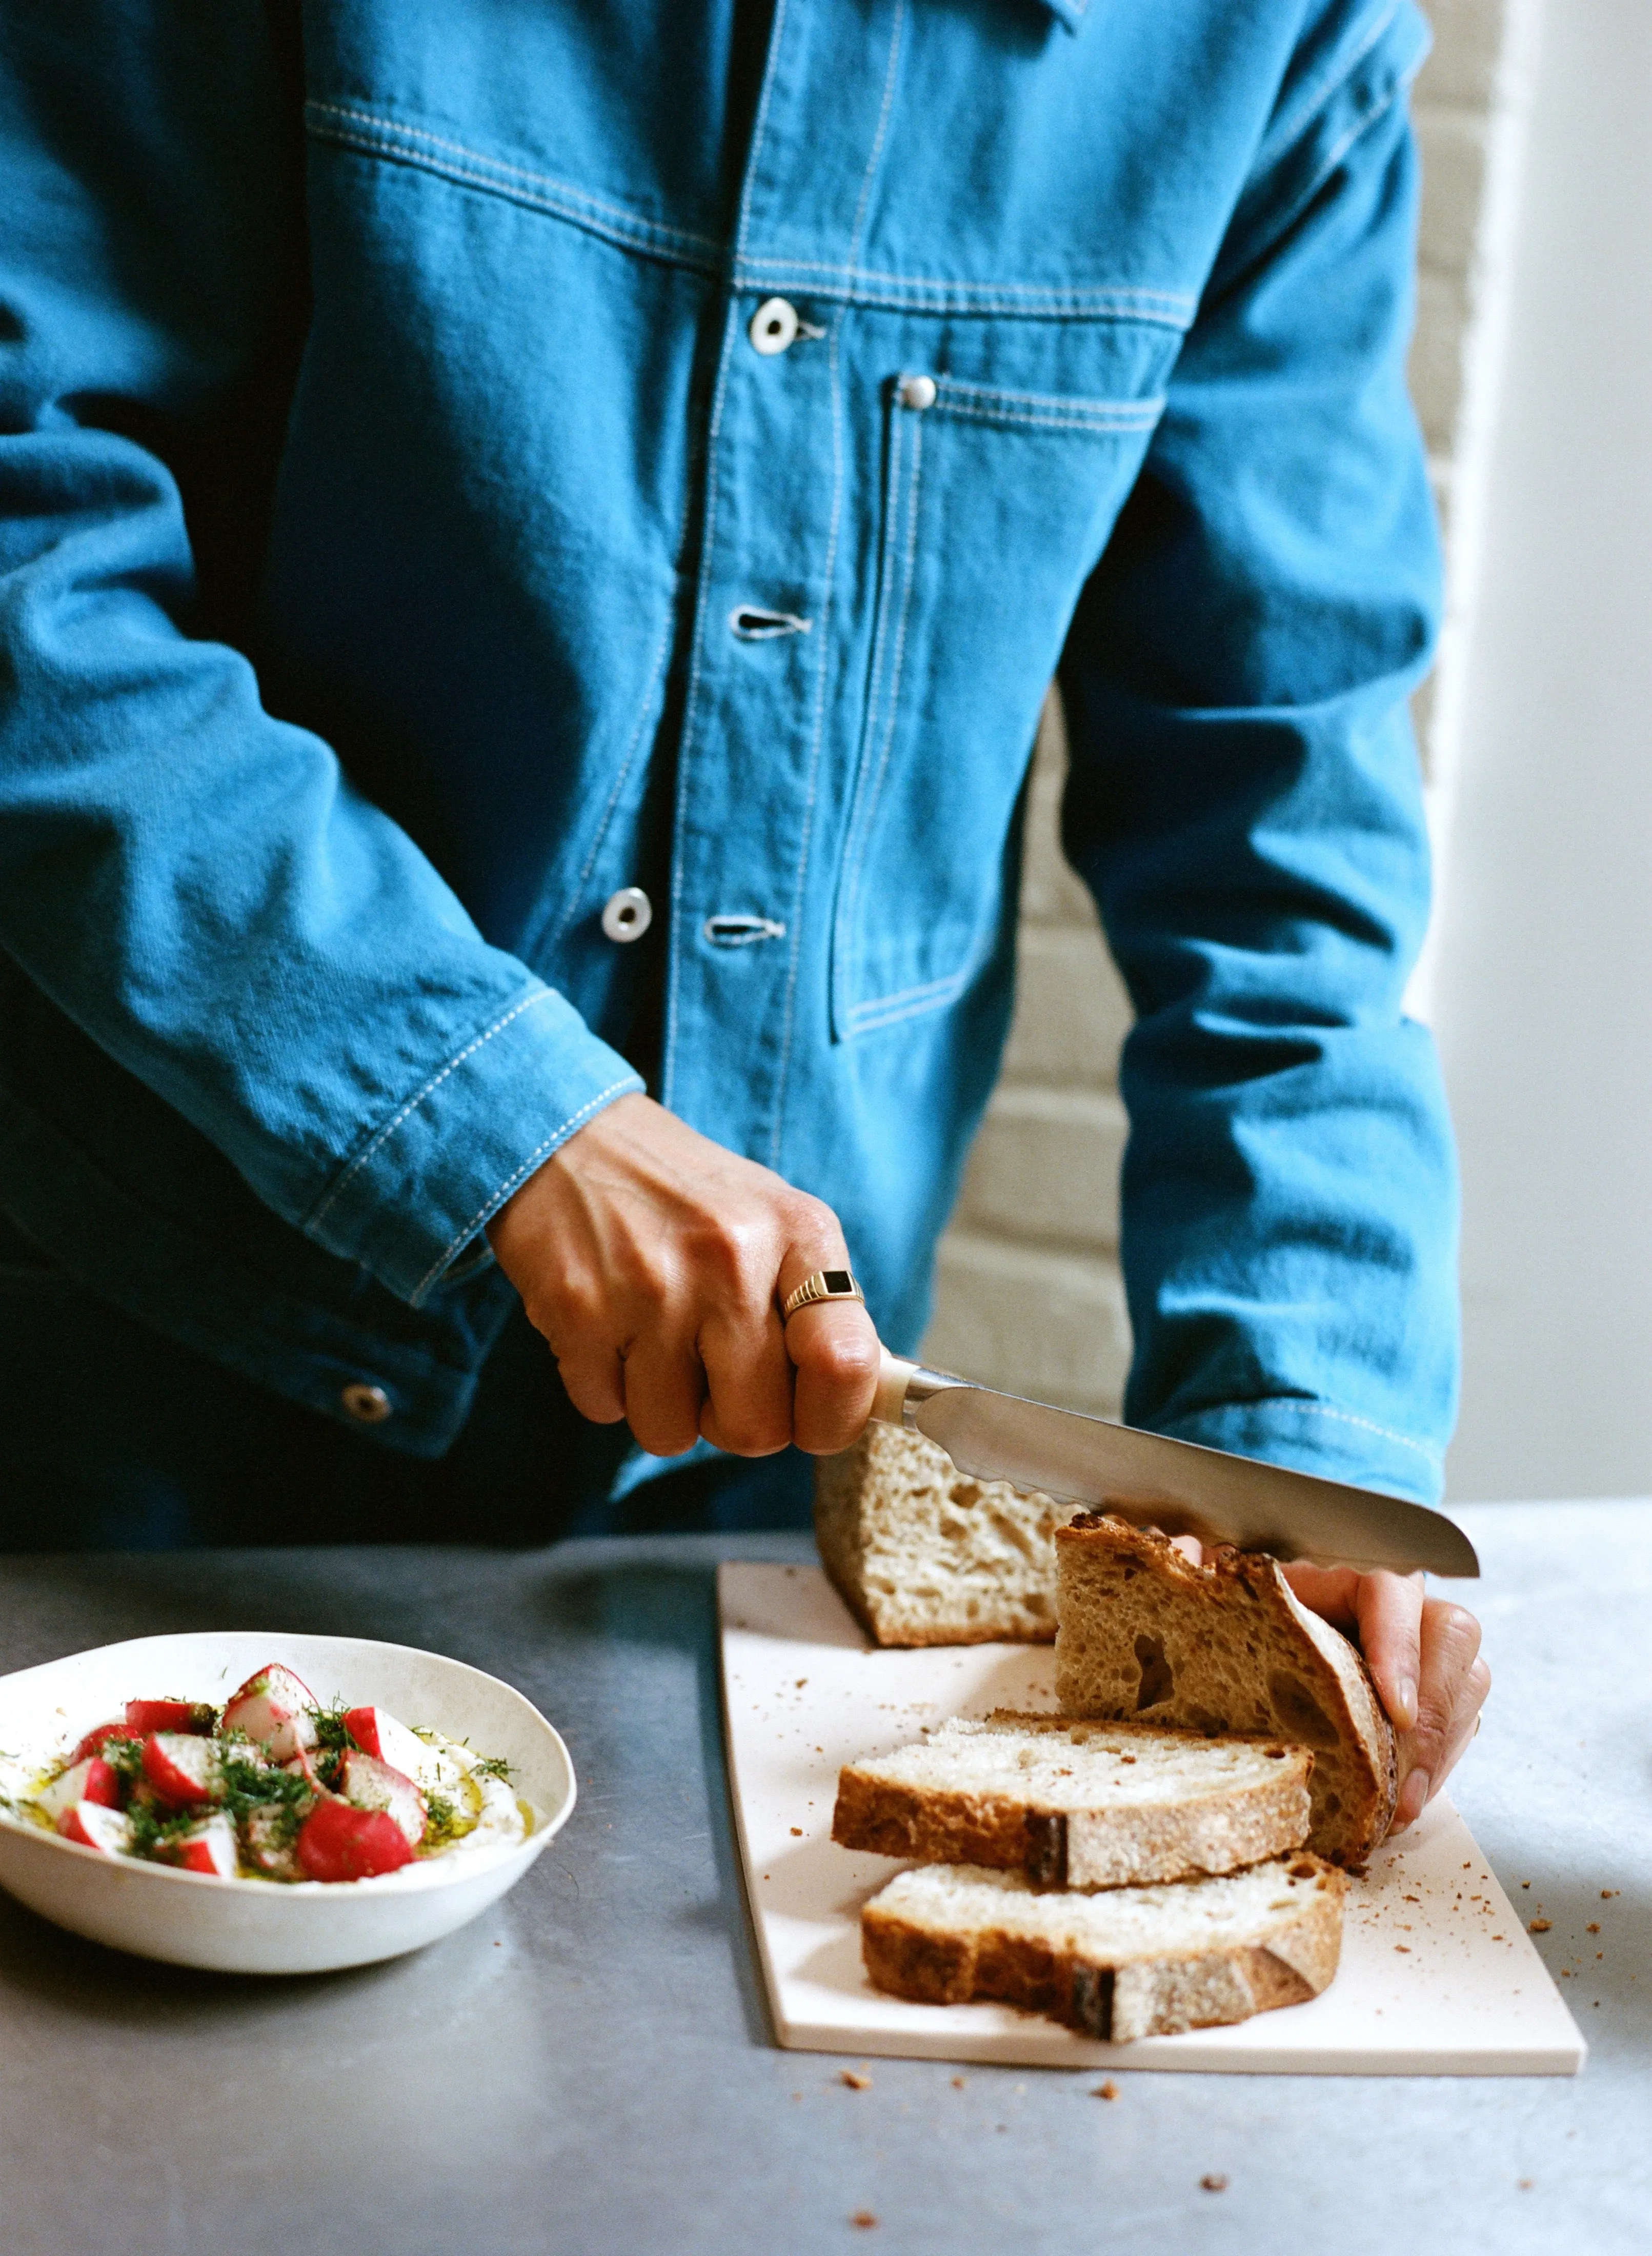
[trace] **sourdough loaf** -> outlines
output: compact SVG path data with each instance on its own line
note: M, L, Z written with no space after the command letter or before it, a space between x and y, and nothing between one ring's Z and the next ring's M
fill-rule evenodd
M815 1516L818 1546L827 1572L855 1616L878 1643L887 1646L960 1644L997 1640L1050 1641L1055 1627L1053 1529L1076 1508L999 1482L983 1482L961 1473L942 1449L912 1430L873 1421L850 1449L816 1463Z
M1298 1602L1274 1559L1223 1547L1196 1566L1166 1539L1105 1515L1082 1514L1056 1535L1059 1627L1055 1655L1056 1695L1063 1714L1100 1720L1134 1719L1216 1733L1263 1734L1312 1749L1310 1848L1338 1865L1359 1864L1387 1830L1396 1798L1394 1735L1358 1651L1339 1632Z
M1018 1872L1035 1887L1109 1888L1232 1872L1300 1847L1309 1829L1310 1752L1273 1739L1206 1738L1198 1733L999 1711L985 1721L954 1718L915 1745L849 1765L840 1773L832 1838L847 1848L928 1862L977 1865Z
M1173 1886L1108 1890L1097 1893L1034 1892L1019 1875L971 1866L929 1865L900 1873L862 1909L863 1963L876 1986L912 2001L950 2004L992 1999L1049 2015L1093 2037L1119 2041L1242 2020L1260 2012L1305 2001L1325 1989L1338 1968L1345 1880L1340 1872L1300 1851L1237 1874Z

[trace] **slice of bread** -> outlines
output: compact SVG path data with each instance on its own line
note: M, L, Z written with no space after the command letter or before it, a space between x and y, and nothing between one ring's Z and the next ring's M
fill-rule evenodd
M1338 1865L1358 1865L1385 1835L1393 1815L1396 1791L1394 1737L1358 1651L1337 1631L1299 1603L1273 1558L1223 1548L1196 1567L1166 1539L1104 1515L1083 1514L1056 1534L1059 1628L1055 1655L1056 1696L1064 1714L1098 1720L1133 1719L1218 1733L1262 1734L1312 1749L1310 1848Z
M818 1546L827 1572L862 1626L879 1645L905 1646L996 1641L1050 1641L1055 1632L1054 1529L1077 1509L1000 1482L985 1483L961 1473L942 1450L914 1431L873 1421L848 1451L817 1461L815 1514Z
M849 1765L841 1771L831 1837L844 1847L932 1863L978 1865L1016 1872L1037 1887L1109 1888L1228 1872L1300 1847L1309 1832L1310 1752L1271 1740L1231 1738L1213 1741L1197 1733L999 1711L985 1721L954 1718L914 1745Z
M1305 2001L1327 1987L1338 1964L1345 1879L1317 1858L1302 1852L1234 1875L1168 1886L1085 1893L1034 1892L1019 1875L969 1866L928 1865L900 1873L862 1909L863 1963L876 1986L912 2001L947 2004L992 1999L1049 2015L1093 2037L1119 2041L1239 2021L1261 2012Z

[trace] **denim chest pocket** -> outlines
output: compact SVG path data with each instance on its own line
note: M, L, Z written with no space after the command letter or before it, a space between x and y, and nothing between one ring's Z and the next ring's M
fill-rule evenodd
M940 376L894 375L884 387L883 471L876 603L856 769L837 887L832 939L831 1017L836 1039L855 1038L949 1005L995 952L1014 875L1015 814L1040 708L1077 598L1140 467L1163 399L1105 399L998 388Z

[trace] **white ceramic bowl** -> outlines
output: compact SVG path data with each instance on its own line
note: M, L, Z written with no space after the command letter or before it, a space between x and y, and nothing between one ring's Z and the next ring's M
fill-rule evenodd
M53 1923L103 1943L153 1959L237 1973L307 1974L377 1962L424 1946L469 1921L515 1885L569 1816L576 1799L573 1767L561 1738L524 1696L502 1681L448 1657L374 1640L258 1632L191 1633L134 1639L67 1657L0 1678L0 1750L46 1765L133 1697L173 1696L218 1703L258 1667L276 1660L293 1668L322 1702L381 1705L406 1723L433 1729L509 1763L516 1792L534 1808L538 1820L526 1841L420 1861L393 1873L348 1884L292 1886L193 1874L76 1845L0 1812L0 1886Z

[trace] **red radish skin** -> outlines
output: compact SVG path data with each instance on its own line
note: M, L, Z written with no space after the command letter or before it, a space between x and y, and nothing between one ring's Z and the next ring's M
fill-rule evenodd
M215 1742L189 1734L152 1734L145 1740L142 1760L145 1777L162 1801L176 1808L210 1804L222 1799L221 1752Z
M225 1708L219 1730L225 1737L240 1732L262 1745L277 1761L287 1759L318 1742L314 1696L293 1673L277 1662L257 1671L233 1696Z
M123 1813L101 1805L81 1802L64 1811L55 1829L62 1838L107 1854L119 1854L130 1849L131 1837L130 1822Z
M354 1749L345 1752L340 1767L339 1789L345 1800L359 1809L386 1811L404 1833L410 1846L417 1847L426 1830L427 1811L424 1795L413 1780L389 1764Z
M54 1822L70 1808L85 1801L116 1808L121 1800L119 1777L111 1766L101 1757L92 1756L73 1765L37 1796L38 1804Z
M215 1712L211 1705L170 1698L129 1700L125 1710L125 1730L130 1736L142 1738L152 1733L182 1733L208 1736L213 1731Z
M386 1763L410 1778L416 1778L421 1760L430 1752L410 1729L381 1708L364 1705L347 1710L343 1717L345 1731L363 1752Z
M88 1757L101 1752L104 1745L111 1738L124 1738L131 1736L124 1721L114 1720L99 1724L87 1732L74 1748L70 1758L71 1766L75 1765Z
M319 1803L300 1826L295 1844L298 1861L309 1879L331 1883L352 1881L395 1871L412 1860L413 1850L401 1827L385 1811L359 1808L345 1801L329 1800Z
M235 1825L227 1815L219 1812L171 1844L166 1852L166 1860L182 1869L222 1879L231 1879L237 1876L238 1862Z

